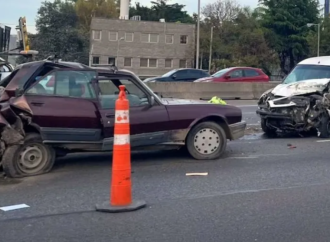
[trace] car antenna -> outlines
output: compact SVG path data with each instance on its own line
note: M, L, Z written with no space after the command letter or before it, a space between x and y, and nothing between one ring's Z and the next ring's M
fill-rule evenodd
M54 62L55 63L59 63L60 59L59 60L58 55L54 54L56 55L52 55L46 58L45 60Z

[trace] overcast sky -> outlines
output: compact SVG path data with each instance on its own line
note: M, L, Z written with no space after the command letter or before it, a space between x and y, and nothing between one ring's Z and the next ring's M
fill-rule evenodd
M27 20L28 28L28 32L35 33L35 22L37 11L41 3L45 0L0 0L1 4L0 24L4 24L12 27L12 34L15 34L15 27L18 23L19 16L26 16ZM197 12L197 0L170 0L169 3L178 3L186 5L185 10L190 13ZM253 8L257 6L258 0L236 0L240 5L253 7ZM202 7L206 4L214 2L216 0L201 0L201 5ZM140 0L139 2L143 5L150 5L150 0ZM134 0L131 1L134 2Z

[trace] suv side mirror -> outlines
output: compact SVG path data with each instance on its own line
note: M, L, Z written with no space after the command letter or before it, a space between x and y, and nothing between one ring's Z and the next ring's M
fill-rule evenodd
M225 75L224 78L226 79L230 79L231 78L230 75Z
M156 103L155 102L154 96L150 96L149 101L150 106L152 106Z

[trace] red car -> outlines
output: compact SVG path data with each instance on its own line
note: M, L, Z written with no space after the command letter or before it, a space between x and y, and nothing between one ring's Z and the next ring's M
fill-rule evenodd
M261 69L248 67L231 67L233 68L229 68L223 69L215 73L209 77L201 78L194 81L195 82L268 82L269 78Z

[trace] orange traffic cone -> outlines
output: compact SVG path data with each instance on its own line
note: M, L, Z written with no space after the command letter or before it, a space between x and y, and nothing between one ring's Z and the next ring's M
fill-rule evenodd
M130 137L129 112L129 102L126 97L125 86L121 84L118 99L116 102L115 119L114 134L113 153L112 174L111 191L110 202L95 206L97 211L108 212L118 212L133 211L145 207L146 203L143 201L133 201L132 198L131 169L131 160Z

